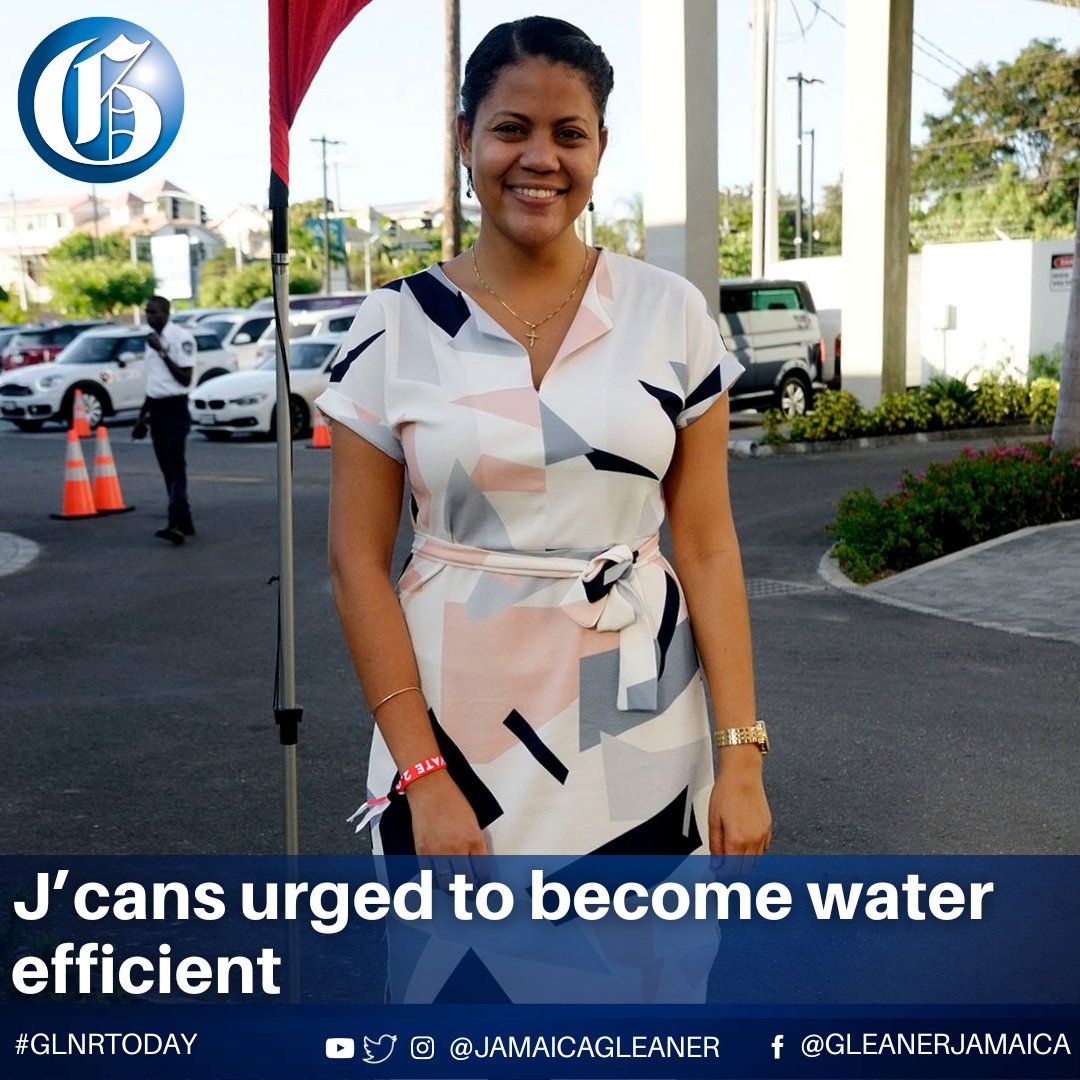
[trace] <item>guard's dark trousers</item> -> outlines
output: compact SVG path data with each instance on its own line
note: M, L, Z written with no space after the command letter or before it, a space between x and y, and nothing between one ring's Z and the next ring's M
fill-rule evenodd
M168 527L187 531L194 528L187 496L185 445L190 426L187 395L149 399L149 415L152 440L158 463L164 478L168 497Z

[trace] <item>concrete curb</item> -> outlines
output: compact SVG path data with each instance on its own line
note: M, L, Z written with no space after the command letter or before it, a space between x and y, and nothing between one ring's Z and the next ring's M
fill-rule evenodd
M0 532L0 577L15 573L29 566L40 554L40 549L37 544L15 534Z
M1063 528L1080 528L1080 521L1066 521L1024 528L950 554L865 586L858 585L845 576L830 553L831 549L823 554L818 566L819 576L830 586L863 599L906 610L1021 636L1076 643L1074 637L1058 633L1033 630L1015 625L974 618L887 595L881 590L960 561L984 551L1025 537Z
M1051 427L1040 425L1012 425L1008 426L971 428L894 435L872 436L824 441L768 444L752 439L729 438L729 455L740 458L802 455L849 451L901 444L984 440L988 438L1034 438L1051 435Z

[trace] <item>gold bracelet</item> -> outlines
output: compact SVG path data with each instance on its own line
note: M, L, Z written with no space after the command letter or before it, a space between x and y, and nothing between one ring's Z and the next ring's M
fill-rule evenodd
M392 699L400 695L412 691L422 693L420 686L408 686L393 692L386 696L373 706L370 707L371 714L374 715L377 709Z
M770 742L764 722L758 721L754 725L746 727L722 729L716 731L715 736L716 745L721 748L730 746L750 744L757 745L763 755L769 752Z

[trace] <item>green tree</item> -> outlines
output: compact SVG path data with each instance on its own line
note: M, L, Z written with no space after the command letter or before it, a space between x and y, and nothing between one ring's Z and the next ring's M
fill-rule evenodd
M56 261L77 262L90 260L99 256L117 262L127 262L130 258L130 241L122 231L116 230L102 235L100 239L100 254L95 251L95 239L93 235L80 231L70 233L59 241L48 253L50 263Z
M58 260L52 263L46 273L45 279L53 294L53 306L67 316L89 317L109 316L127 307L140 306L155 293L155 280L152 270L144 264L131 264L101 257L77 261Z
M1080 50L1066 51L1054 40L1033 40L1013 61L999 63L994 70L983 64L963 75L947 93L951 108L941 115L925 115L928 138L913 154L912 191L922 235L934 234L947 239L979 239L994 235L995 226L1010 235L1059 236L1071 234L1080 180L1080 125Z
M643 199L639 194L624 202L626 212L618 217L597 221L594 230L594 239L597 244L614 252L644 259L645 251L645 233Z
M823 205L815 208L814 221L814 230L816 235L813 248L815 256L822 255L837 255L841 253L842 245L842 208L843 200L842 181L838 180L836 183L825 187Z
M752 193L750 188L737 187L722 190L719 194L720 237L719 242L719 276L724 278L750 277L752 265Z
M212 307L222 306L237 307L247 307L256 301L272 295L273 291L271 265L266 262L252 262L237 270L201 281L199 299L201 305ZM289 265L289 294L307 294L318 293L322 286L322 275L299 265Z

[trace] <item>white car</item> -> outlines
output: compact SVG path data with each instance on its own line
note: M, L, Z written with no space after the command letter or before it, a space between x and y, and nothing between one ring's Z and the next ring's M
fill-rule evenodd
M298 312L290 315L289 341L297 338L328 333L347 333L361 305L356 303L331 309L309 312ZM269 358L276 356L276 342L275 323L271 322L256 344L255 357L255 366L259 366Z
M258 360L256 356L256 344L262 334L275 323L273 313L253 313L249 311L206 316L194 324L217 333L223 347L232 350L237 356L238 368L242 370L256 366Z
M212 440L224 440L239 432L273 436L276 422L276 359L271 357L257 368L216 378L201 385L188 397L193 428ZM308 336L290 341L290 416L292 437L301 438L309 432L314 411L314 401L328 385L332 368L344 337L341 333Z
M80 389L91 428L110 416L137 415L145 399L146 379L144 353L149 327L107 327L86 331L63 349L54 361L0 375L0 419L8 420L22 430L39 430L47 420L71 424L75 390ZM194 384L237 370L235 355L220 346L217 335L196 325L190 329L197 346L193 379Z

